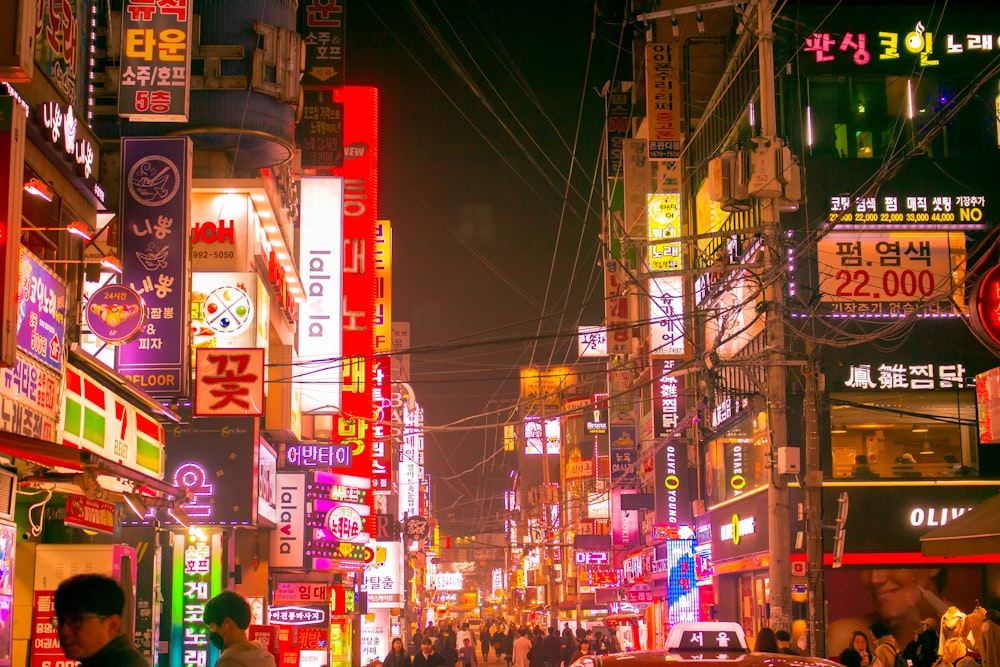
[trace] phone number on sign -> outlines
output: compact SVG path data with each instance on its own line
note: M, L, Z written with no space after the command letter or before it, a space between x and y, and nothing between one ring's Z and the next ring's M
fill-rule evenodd
M235 251L230 250L228 251L219 250L213 251L197 251L197 250L192 253L194 259L231 259L235 257Z
M835 274L834 279L839 283L835 292L838 297L870 298L874 299L904 297L928 298L934 295L938 287L935 275L928 269L916 271L908 269L898 271L891 269L884 270L879 278L877 274L874 278L867 270L861 269L853 271L842 269Z

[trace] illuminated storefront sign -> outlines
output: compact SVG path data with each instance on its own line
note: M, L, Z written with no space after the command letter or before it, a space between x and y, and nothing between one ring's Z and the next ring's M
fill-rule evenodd
M344 157L343 130L344 114L343 105L333 101L333 90L329 88L307 88L302 89L301 116L295 127L295 142L301 153L301 164L304 173L310 175L327 173L331 168L342 166Z
M44 367L29 359L27 353L17 350L14 366L0 368L0 430L54 442L59 434L59 425L61 401L61 384L58 376Z
M341 382L348 362L338 363L343 347L340 322L343 305L341 299L344 241L340 213L343 209L343 179L328 177L306 177L301 180L300 268L304 277L306 300L299 310L299 356L302 363L302 410L304 414L333 413L341 406Z
M932 67L967 53L981 53L990 54L1000 47L1000 41L991 33L933 32L933 26L925 26L920 20L904 29L880 30L879 29L844 33L824 32L815 32L806 37L802 50L818 63L846 63L862 67L874 62L896 61L906 56L905 67L918 63L921 67Z
M578 329L578 355L581 357L606 357L608 354L608 347L607 332L604 327L596 326L580 326Z
M257 421L254 417L198 417L177 425L166 431L167 449L171 454L167 462L167 477L179 488L185 490L190 498L185 509L193 525L255 525L257 521L258 497L259 488L257 459L260 442ZM281 505L281 491L279 487L278 496Z
M649 283L650 341L650 350L653 355L683 355L685 350L684 327L683 278L674 276L666 276L651 279Z
M946 506L936 507L917 507L911 510L909 517L910 525L916 528L922 527L931 528L945 525L950 521L956 519L972 509L971 505L967 506L954 506L950 507Z
M187 394L190 374L188 266L190 238L188 218L192 143L188 137L127 138L122 138L122 209L120 214L121 280L142 297L149 310L149 321L143 332L133 341L118 347L117 371L155 397L171 398Z
M965 234L894 232L832 232L819 241L817 247L819 288L824 303L881 302L885 309L902 311L904 304L918 304L949 297L953 290L953 264L965 257ZM843 308L834 308L839 313Z
M125 285L115 284L108 284L100 287L90 294L84 310L84 316L89 332L102 341L114 345L125 343L139 335L146 322L147 313L144 301L135 291Z
M64 359L64 346L66 291L64 282L31 253L22 247L20 253L18 299L17 347L57 373L61 373Z
M401 519L420 515L420 485L423 478L423 461L424 447L423 424L423 410L418 404L411 406L409 401L402 398L398 400L393 396L394 414L399 414L403 425L401 441L397 483L399 495L399 515Z
M463 591L463 577L462 573L454 572L439 572L434 575L434 588L438 590L451 591Z
M389 382L389 376L379 377L374 333L375 299L377 293L376 258L376 232L379 210L379 90L371 87L345 86L335 90L334 100L345 105L344 127L345 157L343 165L332 172L344 178L342 258L342 294L339 324L342 331L342 364L340 380L342 389L342 413L334 417L335 427L333 442L349 442L355 446L351 473L370 480L379 474L373 456L376 416L384 407L374 405L374 385ZM369 501L370 514L366 519L367 534L375 535L374 495ZM318 233L328 235L329 209L320 217Z
M694 622L699 620L699 598L696 586L694 549L696 544L694 539L671 539L664 544L668 576L667 585L668 618L671 625L678 623Z
M170 660L171 667L203 667L216 661L218 651L211 647L203 617L205 603L221 591L221 575L222 541L220 533L206 534L203 529L190 532L172 534L173 546L173 572L171 617L172 621Z
M658 193L648 195L648 238L649 244L647 257L648 267L651 272L662 272L677 271L682 268L682 253L679 239L681 235L681 201L679 193Z
M273 606L268 609L268 623L273 624L299 626L324 626L327 622L327 612L324 607L302 606Z
M987 199L981 195L945 195L866 196L853 198L839 195L830 197L828 220L840 223L919 224L958 223L983 223Z
M615 259L608 259L604 262L605 308L605 323L603 328L607 337L607 353L613 355L630 353L630 325L629 298L625 291L628 280L628 276L623 263Z
M743 537L756 534L756 518L753 516L745 517L741 517L737 514L733 514L730 523L723 524L719 528L719 533L721 541L731 541L734 545L738 545Z
M672 160L680 157L681 147L681 103L679 50L673 43L647 43L645 49L646 87L649 159L654 160Z
M392 375L391 287L392 281L391 226L389 221L379 220L375 227L375 268L376 292L372 324L376 355L373 360L372 406L373 410L372 437L372 489L376 495L388 495L392 490L392 448L390 428L386 425L391 419Z
M61 441L66 445L88 450L138 472L164 479L164 452L165 434L161 425L149 414L135 407L104 387L87 373L68 363L65 369L65 384L62 406Z
M586 571L586 577L587 585L597 588L615 588L619 587L623 584L622 571L615 569L594 569Z
M284 446L283 466L290 468L347 468L351 466L352 456L352 450L350 444L296 444L292 443Z
M270 540L270 552L269 567L274 568L301 568L304 564L305 526L305 496L306 474L280 471L276 477L276 527Z
M608 433L608 405L606 392L594 395L590 409L584 410L585 421L584 432L589 435L603 435Z
M299 22L305 57L301 83L305 86L342 86L344 82L344 59L346 16L343 3L335 0L303 0L299 5Z
M993 266L975 284L970 302L970 323L974 331L978 333L980 339L985 341L995 352L1000 352L1000 266Z
M372 562L365 567L362 590L368 592L368 599L369 609L380 608L398 608L402 606L403 592L402 543L378 541L375 547L375 557Z
M106 193L97 181L97 156L94 146L84 137L77 137L79 122L72 105L64 107L55 101L49 101L36 107L34 117L40 125L45 139L64 154L64 158L75 166L77 173L86 183L88 188L103 205Z
M975 382L979 439L980 444L994 444L1000 441L1000 367L976 375Z
M175 0L157 3L146 0L126 0L122 14L122 38L118 104L118 114L131 121L186 122L188 118L191 50L190 41L190 22L193 8L189 6L189 0Z
M196 350L195 375L195 385L193 411L196 416L262 416L264 407L264 350L260 348L228 349L212 349L202 348Z
M294 604L315 602L320 603L329 601L329 586L325 584L288 582L277 582L273 588L273 604L280 604L290 603Z
M530 455L559 454L561 450L561 423L559 418L545 419L544 435L543 437L541 419L529 417L524 421L525 454Z
M216 192L193 192L191 196L191 226L192 272L245 272L248 267L247 255L250 248L250 221L254 213L252 200L247 192L220 193ZM193 285L193 290L199 290L198 285Z
M276 454L271 446L261 439L258 445L257 470L257 508L258 520L266 521L274 524L277 518L276 507L276 489L277 459Z
M966 369L961 363L947 364L906 364L889 361L881 363L850 364L840 379L844 387L854 390L895 390L899 389L920 390L958 389L966 387Z
M577 550L573 553L576 564L585 566L596 565L607 565L610 561L610 556L608 552L604 551L595 551Z
M237 273L210 272L192 274L191 314L192 348L242 348L257 347L256 307L257 277L255 273Z

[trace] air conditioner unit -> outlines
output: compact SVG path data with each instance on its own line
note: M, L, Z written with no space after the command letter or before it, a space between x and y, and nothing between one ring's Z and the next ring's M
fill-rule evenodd
M726 152L709 162L707 185L710 199L720 204L722 209L728 212L750 210L749 196L746 186L748 167L746 156L735 150Z
M15 473L5 469L0 469L0 519L10 521L14 521L14 510L16 502L17 482L17 478Z
M781 195L783 191L783 185L779 177L780 171L781 151L783 144L782 139L774 138L757 137L752 139L754 147L750 153L751 166L748 190L750 194L760 198L772 199Z
M0 79L10 82L29 83L32 79L34 67L34 46L36 3L42 0L0 0L0 14L7 17L0 25Z

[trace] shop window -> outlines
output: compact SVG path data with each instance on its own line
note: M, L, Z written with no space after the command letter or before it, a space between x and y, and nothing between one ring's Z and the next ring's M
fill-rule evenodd
M869 159L874 157L874 149L872 141L872 133L868 131L855 131L855 142L857 149L857 158Z
M831 457L832 469L827 476L837 479L869 480L880 479L930 479L975 477L977 465L974 428L963 424L975 420L975 398L967 391L957 395L946 392L936 392L919 396L919 410L916 396L907 402L906 394L901 392L880 392L879 398L844 395L843 403L838 403L839 395L831 395ZM902 407L903 413L892 414L883 408L890 405Z

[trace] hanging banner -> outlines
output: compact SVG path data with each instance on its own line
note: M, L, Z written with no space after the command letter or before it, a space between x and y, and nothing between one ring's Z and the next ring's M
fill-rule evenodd
M645 49L647 118L648 126L648 151L650 160L670 160L679 159L681 152L681 111L680 66L678 50L673 43L647 43Z
M20 349L58 374L63 370L66 291L64 282L40 260L22 247L20 253L20 268L18 298L17 344Z
M151 0L125 0L122 15L122 37L118 103L118 115L135 122L187 122L189 109L191 41L190 21L192 13L191 0L175 0L155 2Z
M190 374L189 323L189 294L191 141L188 137L122 138L122 201L120 235L121 280L143 298L149 310L147 327L135 340L119 347L117 370L133 383L157 398L188 395Z

